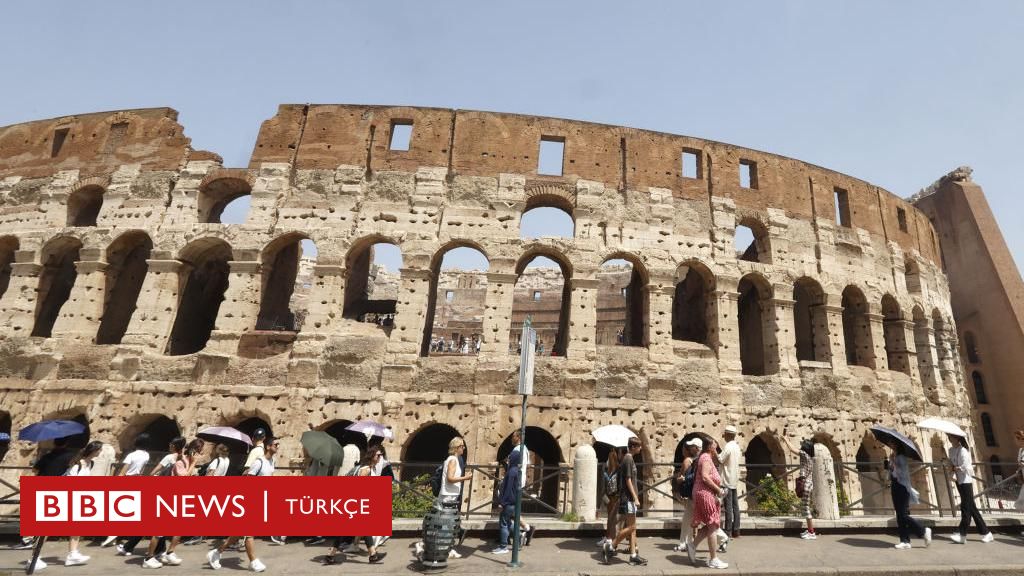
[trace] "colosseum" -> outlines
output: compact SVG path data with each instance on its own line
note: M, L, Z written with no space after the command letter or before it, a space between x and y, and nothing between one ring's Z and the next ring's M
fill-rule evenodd
M470 462L493 463L519 419L517 337L526 316L536 322L547 347L536 362L535 395L529 399L528 444L546 465L567 464L600 424L624 423L644 439L646 463L671 463L685 434L737 425L748 464L781 466L794 460L786 445L813 435L841 462L881 461L880 447L867 430L876 423L894 426L916 438L929 459L939 439L916 430L915 421L934 414L971 426L948 290L932 224L914 205L868 182L790 158L698 138L552 118L433 108L339 105L282 105L262 126L247 168L225 167L216 153L192 149L174 110L162 108L86 114L0 127L0 419L6 432L47 417L74 418L88 425L87 435L124 450L139 431L191 435L206 425L265 426L282 439L285 463L301 465L300 433L309 429L341 430L349 422L366 417L392 425L391 459L404 462L438 462L452 434L466 437ZM523 238L519 222L529 210L560 210L573 221L568 237ZM445 255L459 247L479 251L487 267L468 274L441 270ZM13 440L3 463L25 466L36 454L36 445ZM243 223L221 224L225 205L246 196L251 204ZM401 268L388 270L373 263L382 244L401 250ZM526 267L539 256L555 263L555 270ZM735 247L738 229L749 230L750 246ZM300 257L307 242L316 244L316 260ZM456 307L455 292L468 294L466 306ZM484 477L473 493L490 493Z

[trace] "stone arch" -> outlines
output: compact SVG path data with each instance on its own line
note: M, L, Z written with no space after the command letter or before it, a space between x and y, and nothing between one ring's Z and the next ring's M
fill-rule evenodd
M423 425L409 436L402 448L402 465L400 473L400 479L405 482L410 482L420 475L432 473L434 469L448 457L448 445L452 438L464 436L451 425L436 422L432 422ZM467 443L466 460L469 456Z
M36 298L35 322L31 336L50 337L61 309L69 298L77 277L76 263L80 260L81 241L71 236L59 236L46 243L41 251L41 261L43 268L40 275Z
M885 294L881 301L881 308L883 316L884 336L887 361L889 370L902 372L909 375L910 371L909 357L907 351L905 321L899 304L891 294Z
M15 261L15 255L20 246L18 238L14 236L0 236L0 299L2 299L9 286L12 273L12 265Z
M397 311L397 299L400 288L379 290L383 285L377 282L382 272L374 263L376 247L383 244L390 245L400 250L400 246L394 239L380 235L374 235L357 240L350 249L346 257L346 277L343 302L343 318L366 321L370 318L379 318L378 325L389 334L394 325L394 318ZM389 284L400 284L400 275L393 280L387 279Z
M905 260L904 269L905 281L907 288L910 293L917 294L921 293L922 289L920 265L913 259L909 258Z
M346 419L329 421L318 428L325 432L337 440L343 446L351 444L356 446L362 455L368 447L368 441L365 435L361 433L345 429L354 422Z
M818 443L826 446L834 462L840 462L844 461L840 445L828 432L822 431L818 431L813 434L811 438L814 443Z
M530 187L525 190L525 205L523 211L524 214L535 208L546 207L556 208L568 214L571 218L575 219L574 212L576 200L574 191L561 186L549 184Z
M279 236L266 245L260 256L261 267L261 300L255 330L284 331L296 332L300 330L308 308L299 301L295 292L296 282L302 263L303 250L302 245L303 241L311 241L307 235L301 233L293 232Z
M703 442L707 436L705 432L692 431L685 434L676 445L673 455L673 463L677 469L682 463L684 455L685 443L694 438L700 438Z
M198 210L198 222L203 223L221 223L221 217L225 208L231 202L241 197L251 195L252 187L247 178L232 176L216 177L203 182L200 186L197 200Z
M760 220L753 216L745 216L738 219L734 236L735 242L746 241L745 235L742 231L745 227L749 232L749 243L746 247L736 246L736 255L739 260L764 263L771 263L771 256L770 235L767 226Z
M519 227L520 231L520 238L527 239L542 237L560 237L570 239L575 238L575 219L572 205L561 196L554 194L537 194L527 198L526 206L520 215ZM530 233L536 230L538 222L543 222L545 230L543 234L536 234Z
M181 279L177 312L167 347L168 355L181 355L194 353L204 349L215 326L220 306L227 288L230 271L229 263L233 258L231 246L217 238L206 237L192 242L181 250L179 258L184 265L180 275Z
M463 270L456 274L442 276L442 266L445 256L454 249L467 248L479 253L487 263L488 270L491 262L486 252L476 241L461 239L448 242L433 255L431 262L431 276L420 356L429 356L432 350L436 349L435 336L455 343L454 349L466 349L471 354L475 353L475 342L482 342L483 305L486 294L486 274L472 274ZM445 284L448 279L456 283L452 285ZM464 305L456 301L461 299L467 301ZM440 301L445 301L440 307L440 314L438 310ZM453 299L447 298L450 292Z
M825 292L817 281L808 277L800 277L794 284L793 290L794 310L794 328L797 359L801 361L807 361L826 362L830 360L830 346Z
M702 262L695 260L688 260L680 265L677 269L672 311L672 339L697 343L710 346L712 339L712 328L716 323L713 294L716 288L716 279L712 271Z
M525 439L531 468L526 471L526 484L525 493L531 494L552 508L558 509L560 476L552 469L564 462L561 449L556 438L543 428L535 426L527 426ZM497 454L497 462L504 463L513 450L512 433L509 433L498 447ZM536 503L523 501L523 512L538 513L550 512L550 510Z
M7 434L7 440L0 440L0 463L2 463L8 451L12 437L12 419L9 412L0 409L0 434Z
M106 258L108 265L105 273L106 283L103 312L95 340L97 344L119 344L129 325L132 316L137 306L137 302L148 268L147 261L150 257L154 243L144 231L128 231L113 241L107 249Z
M91 435L90 424L86 409L82 407L75 407L52 412L40 420L52 420L56 419L65 420L71 420L79 423L85 426L85 430L79 434L67 437L67 446L75 451L85 447L89 443Z
M781 444L775 434L765 430L750 440L744 452L746 493L748 494L760 484L761 480L769 475L780 478L785 475L786 456ZM756 509L756 499L748 495L748 509Z
M265 414L257 412L250 416L242 414L237 415L233 418L223 418L224 425L230 426L242 432L252 438L256 430L262 428L266 433L268 438L273 438L274 434L268 418ZM244 465L250 451L249 447L240 442L223 442L229 449L229 475L239 475L244 473Z
M640 499L639 507L641 516L648 501L648 490L643 488L650 485L653 474L652 466L645 465L649 462L653 464L657 463L651 451L651 445L643 429L638 429L632 426L627 426L641 441L643 450L633 459L637 467L638 482L642 485L638 495ZM597 457L599 470L603 469L612 449L609 445L594 441L592 445ZM599 475L598 482L598 502L603 495L603 476Z
M858 494L851 494L851 502L860 501L865 514L877 514L888 513L892 508L891 497L887 488L888 474L885 465L886 455L884 447L870 432L866 432L860 443L855 457L857 474L855 485Z
M572 268L567 257L556 249L544 246L531 246L520 258L515 266L516 282L513 292L514 296L510 320L509 337L510 350L514 352L521 340L522 330L526 318L530 316L533 329L537 331L538 351L555 356L565 356L568 348L571 307L571 290ZM535 267L536 272L527 271L527 266L537 258L548 258L558 266L558 275L552 276ZM558 290L544 290L556 281L562 282Z
M646 347L649 343L649 274L640 256L631 253L616 251L608 255L602 262L598 278L597 344L616 344L639 347ZM617 260L624 260L631 268L627 271L611 267L622 267ZM623 282L627 276L629 281Z
M773 373L777 365L777 347L771 345L769 336L775 334L769 328L769 324L774 315L771 284L760 274L752 273L744 276L737 285L738 299L738 312L737 317L742 375L765 375Z
M102 208L105 189L97 184L88 184L78 188L68 196L66 224L71 227L93 227L97 225L97 218Z
M131 452L134 448L136 440L140 434L145 433L149 435L149 444L143 448L151 453L150 463L156 462L162 455L168 453L168 446L175 437L182 435L180 427L176 420L164 414L147 413L133 416L117 437L118 445L122 453Z
M944 477L941 470L933 470L932 475L933 485L936 497L935 501L937 505L944 509L950 509L953 505L950 499L951 497L952 488L943 479ZM942 436L939 434L932 434L928 443L931 453L930 461L934 463L939 463L948 457Z
M843 330L847 364L874 368L875 362L868 303L862 291L857 286L849 285L842 292L842 311Z

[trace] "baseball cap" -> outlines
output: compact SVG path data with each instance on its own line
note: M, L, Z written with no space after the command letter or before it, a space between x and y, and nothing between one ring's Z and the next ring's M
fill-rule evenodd
M736 434L737 430L735 426L731 425L727 425L724 429L724 433L729 433Z
M693 446L701 450L703 449L703 443L700 438L694 437L686 442L685 445L689 446Z

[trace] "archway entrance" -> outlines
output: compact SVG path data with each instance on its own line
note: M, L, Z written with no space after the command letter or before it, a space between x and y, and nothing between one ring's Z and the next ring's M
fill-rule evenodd
M462 436L456 429L448 425L439 423L433 423L422 428L411 436L404 447L402 457L402 467L400 473L400 480L404 482L410 482L420 475L433 473L434 469L448 457L448 445L453 438ZM464 457L468 460L469 456L468 447Z
M558 466L562 463L562 453L556 439L542 427L527 426L525 437L530 466L526 471L526 486L524 490L523 513L551 513L558 510L560 482ZM498 448L497 459L499 463L504 463L513 450L512 437L511 432ZM527 493L549 507L526 499Z

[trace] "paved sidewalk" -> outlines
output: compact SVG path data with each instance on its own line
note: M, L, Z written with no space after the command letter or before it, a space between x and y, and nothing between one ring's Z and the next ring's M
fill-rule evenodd
M510 555L490 555L491 545L471 536L460 550L466 558L451 561L447 574L519 574L535 576L574 575L670 575L713 574L761 576L804 575L865 575L1018 576L1024 574L1024 536L999 533L993 543L983 545L973 533L967 546L952 544L944 531L927 550L919 540L914 542L915 549L902 551L891 548L897 539L892 534L843 534L821 535L817 541L803 541L793 536L746 536L731 544L723 559L731 564L727 570L710 570L699 560L697 569L690 565L685 555L671 551L676 541L658 536L640 538L640 552L651 563L641 568L628 565L625 554L620 554L609 567L602 564L595 538L538 537L522 554L523 567L516 572L506 567ZM382 565L368 565L365 552L353 554L338 566L323 566L326 546L307 547L299 542L277 547L262 539L257 542L257 554L268 567L266 574L416 574L411 538L393 538L383 549L389 553ZM51 564L42 574L104 575L142 572L140 557L124 558L115 555L112 547L103 549L91 543L81 550L93 558L88 565L71 568L62 565L66 542L51 542L44 547L42 558ZM198 574L209 575L213 572L204 564L207 546L179 546L178 553L185 561L178 567L165 566L160 573L171 575ZM0 573L22 574L29 552L1 549L0 554ZM221 574L238 574L247 568L243 553L225 553ZM705 549L698 556L706 559Z

